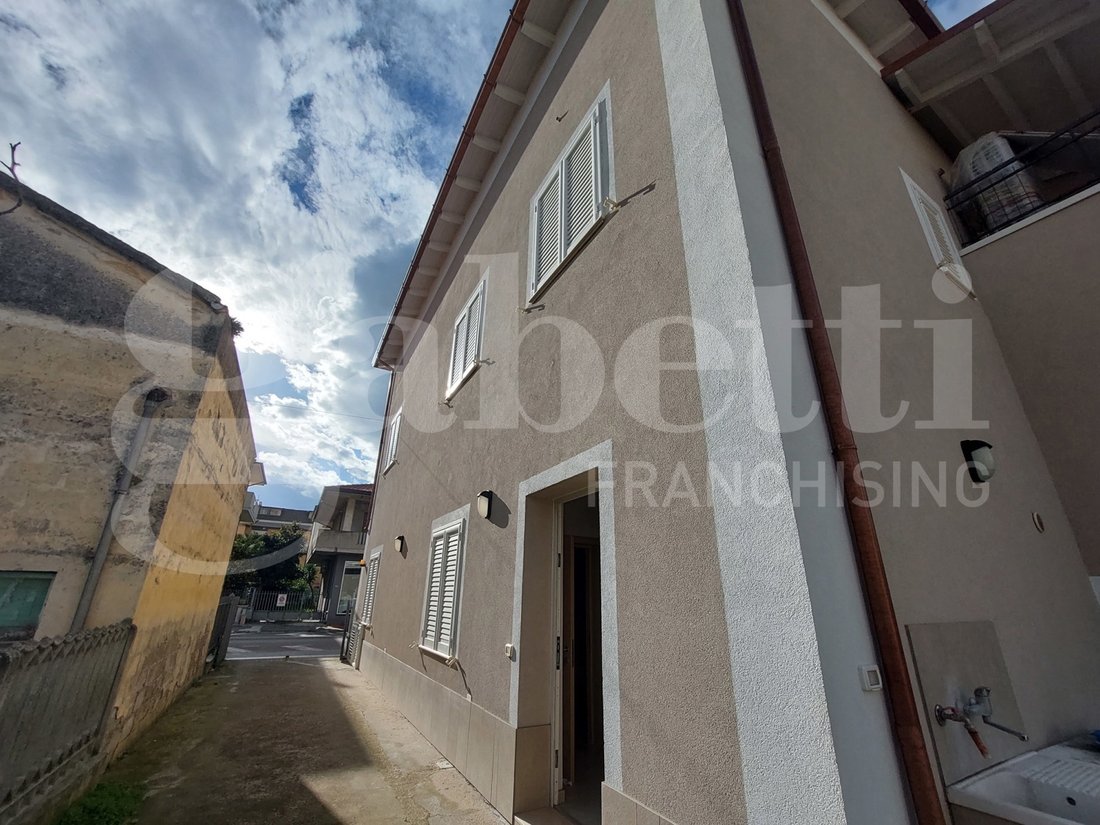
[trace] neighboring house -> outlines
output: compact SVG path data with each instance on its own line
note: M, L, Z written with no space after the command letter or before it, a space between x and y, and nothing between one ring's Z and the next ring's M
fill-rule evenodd
M247 535L252 532L259 515L260 503L253 491L246 491L239 518L237 530L237 535ZM257 462L260 479L253 483L260 484L266 484L262 463Z
M325 486L315 511L307 551L307 562L319 565L321 569L321 595L318 606L321 621L332 626L344 627L354 610L364 565L364 551L366 540L366 525L369 518L373 493L373 484Z
M1100 7L1072 0L1003 0L945 33L918 0L605 0L518 0L494 54L375 358L392 376L366 559L378 563L376 583L363 587L361 668L506 818L552 806L582 822L810 825L1001 821L947 806L945 787L988 766L1098 726L1100 617L1087 574L1100 575L1097 440L1100 180L1094 113L1100 109ZM997 231L960 249L941 176L964 145L988 132L1024 133L1016 145L1072 146L1073 157L989 161L1020 180L984 179L986 197L960 207L969 232ZM984 760L961 723L934 718L935 704L964 707L981 685L992 688L993 720L1031 736L1027 743L972 716L992 758ZM996 203L1025 182L1029 200Z
M132 619L137 631L116 693L109 747L117 748L155 719L202 671L246 485L254 481L255 451L229 315L217 297L39 194L24 188L22 207L0 218L0 487L0 641L52 637ZM15 202L13 181L0 175L0 210ZM80 701L79 685L72 685L73 701Z
M255 504L255 515L246 532L251 533L264 533L273 532L283 528L297 526L304 532L308 531L312 518L312 512L308 510L268 506L258 501Z

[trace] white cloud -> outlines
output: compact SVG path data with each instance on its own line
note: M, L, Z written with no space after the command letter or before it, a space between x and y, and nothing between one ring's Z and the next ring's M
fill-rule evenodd
M33 187L220 295L246 327L238 348L280 357L289 380L279 391L265 390L251 404L255 435L271 481L312 492L322 484L372 479L381 404L370 362L375 342L363 317L387 315L464 116L506 16L507 0L390 2L363 0L115 0L106 14L101 3L41 0L0 11L0 105L6 116L2 140L21 140L22 177Z

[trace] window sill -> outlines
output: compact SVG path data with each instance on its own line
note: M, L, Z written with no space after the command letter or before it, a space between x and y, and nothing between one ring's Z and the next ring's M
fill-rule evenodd
M454 665L450 663L457 658L452 654L445 654L422 644L416 645L422 654L427 655L440 661L450 667Z
M467 382L474 373L478 371L480 363L476 362L468 368L454 385L448 388L444 396L445 401L450 402Z
M564 273L602 227L607 223L611 213L605 213L596 220L553 271L546 276L538 286L531 290L528 299L528 307L538 301L560 276Z

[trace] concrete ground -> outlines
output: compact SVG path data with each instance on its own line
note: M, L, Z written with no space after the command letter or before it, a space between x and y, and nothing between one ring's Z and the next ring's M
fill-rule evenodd
M192 688L110 768L104 781L145 783L148 790L138 821L139 825L270 825L274 823L321 825L391 825L402 822L438 825L499 825L505 821L360 673L334 659L231 660Z
M296 658L339 657L342 641L342 631L336 630L329 631L322 627L314 628L267 626L255 625L236 630L231 635L226 658L233 660L268 659L289 657Z

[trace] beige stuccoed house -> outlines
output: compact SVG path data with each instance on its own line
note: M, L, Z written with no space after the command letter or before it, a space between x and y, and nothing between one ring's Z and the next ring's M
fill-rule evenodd
M1097 358L1100 76L1100 6L1084 0L1001 0L946 33L918 0L520 0L513 9L445 178L375 361L393 374L357 615L363 639L352 658L505 817L518 822L858 825L1094 821L1096 800L1073 775L1096 776L1088 750L1048 748L1100 726L1100 612L1088 575L1100 575L1100 533L1095 521Z
M320 617L328 626L345 627L348 623L349 615L354 613L361 575L364 569L363 556L366 538L366 524L369 517L373 492L372 484L326 485L312 514L310 531L306 544L306 561L319 566L321 578L320 596L318 607Z

